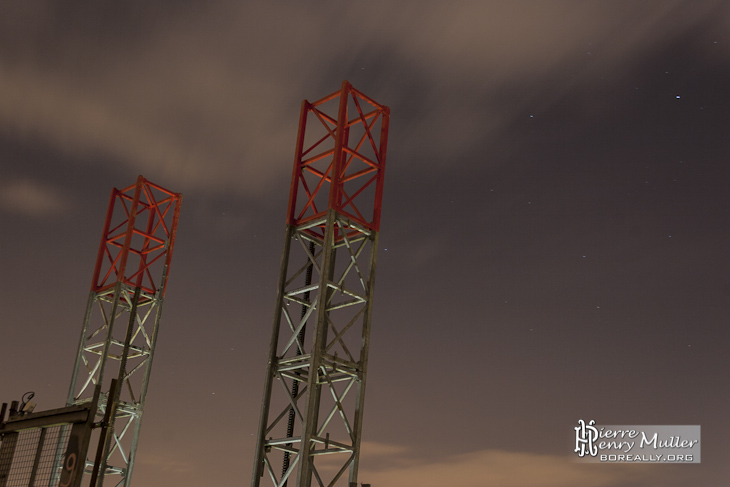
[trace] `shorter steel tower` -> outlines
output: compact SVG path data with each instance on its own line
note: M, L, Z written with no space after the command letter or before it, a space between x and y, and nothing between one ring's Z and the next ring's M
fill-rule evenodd
M302 106L286 224L285 237L251 486L258 487L262 482L280 487L295 479L297 487L309 487L314 477L318 486L353 485L357 482L377 249L390 109L372 100L345 81L340 90L313 103L305 101Z
M135 184L121 190L112 190L94 272L68 397L67 405L83 404L92 400L95 384L102 384L102 398L96 417L103 417L108 399L113 406L107 417L109 434L104 442L101 460L99 486L103 485L105 477L117 474L112 485L129 487L130 483L154 353L182 198L180 194L171 192L139 176ZM104 387L106 378L117 379L118 386L112 394ZM87 460L87 474L95 462Z

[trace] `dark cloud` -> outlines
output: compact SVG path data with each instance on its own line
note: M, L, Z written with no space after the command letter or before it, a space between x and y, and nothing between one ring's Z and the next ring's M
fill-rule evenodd
M61 6L54 3L15 6L16 23L31 24L31 29L8 29L2 57L0 120L6 132L38 135L64 152L104 154L132 168L185 186L211 188L223 186L254 194L287 174L276 161L291 158L288 142L293 139L298 101L305 96L315 97L336 89L341 79L367 83L374 97L391 105L402 116L393 118L398 144L416 153L447 158L456 146L461 152L507 136L514 121L541 113L569 97L580 114L596 116L611 109L603 99L591 96L590 82L620 83L655 50L705 24L722 9L722 4L708 3L690 7L680 2L610 5L603 2L552 2L548 4L431 3L413 2L342 6L325 10L294 3L240 6L217 2L205 6L169 5L165 8L136 4L123 8L111 5ZM709 29L692 43L709 48L713 31Z

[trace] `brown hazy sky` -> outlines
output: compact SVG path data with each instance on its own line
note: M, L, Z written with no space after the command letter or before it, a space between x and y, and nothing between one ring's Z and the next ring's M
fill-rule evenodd
M0 401L8 402L33 389L40 410L63 406L110 189L131 184L138 174L185 196L133 482L136 487L240 486L249 484L300 103L337 91L343 79L392 110L360 479L375 486L534 487L721 487L730 479L727 463L730 288L730 177L730 5L724 1L282 2L186 1L66 2L9 0L0 7L0 345ZM573 428L581 418L603 424L701 424L702 465L580 465L573 462Z

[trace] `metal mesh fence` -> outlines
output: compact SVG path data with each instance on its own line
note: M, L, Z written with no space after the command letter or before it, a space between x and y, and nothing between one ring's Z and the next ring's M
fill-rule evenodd
M0 472L0 487L55 487L50 484L57 452L66 452L70 430L70 425L57 425L19 431L17 434L9 434L3 438L0 450L3 454L0 458L0 465L11 465L7 473ZM8 445L7 442L15 442L15 445Z

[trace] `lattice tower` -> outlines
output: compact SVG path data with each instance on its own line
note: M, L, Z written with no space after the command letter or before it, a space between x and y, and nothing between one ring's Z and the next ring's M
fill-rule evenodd
M133 469L167 281L168 277L182 198L180 194L171 192L139 176L135 184L121 190L112 190L89 296L66 405L82 404L91 401L95 384L101 384L103 391L96 417L103 418L109 394L108 385L113 377L119 380L109 417L110 433L104 442L98 486L107 479L115 486L129 486ZM87 473L91 472L94 460L87 459Z
M299 487L310 487L314 478L318 486L352 485L357 483L377 250L389 119L389 109L366 96L345 81L340 90L313 103L303 102L300 119L274 317L251 486L256 487L263 484L284 487L291 479Z

